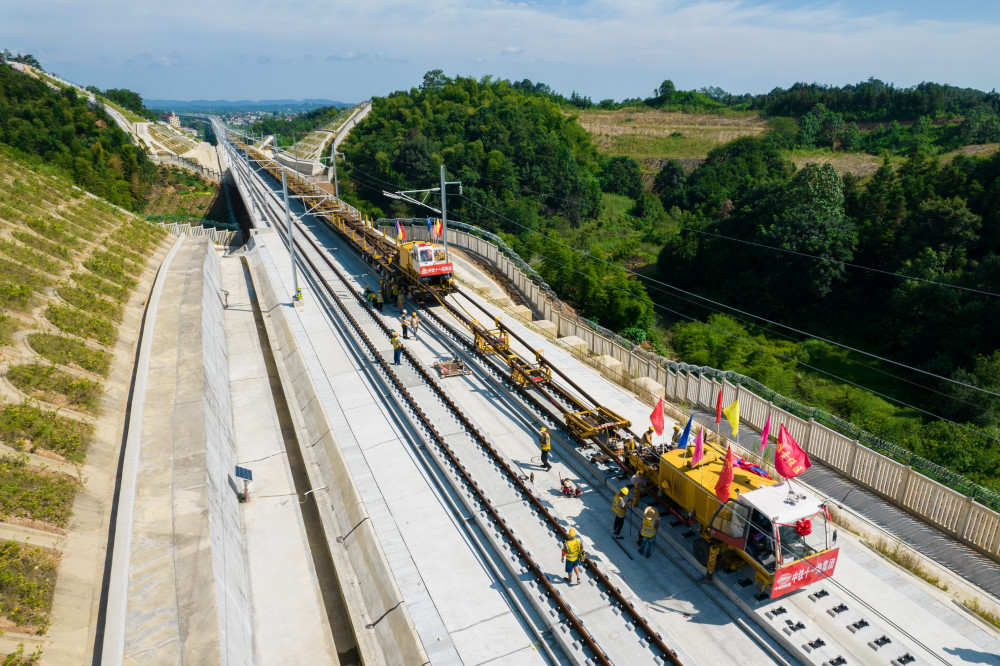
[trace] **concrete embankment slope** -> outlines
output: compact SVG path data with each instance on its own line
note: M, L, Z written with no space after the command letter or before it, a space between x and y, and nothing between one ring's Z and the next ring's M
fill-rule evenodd
M174 256L164 281L152 335L141 420L129 426L142 428L138 438L130 437L126 449L103 659L105 663L252 664L252 648L246 570L235 484L231 476L235 461L233 427L218 256L207 239L188 239ZM123 482L134 479L134 503Z

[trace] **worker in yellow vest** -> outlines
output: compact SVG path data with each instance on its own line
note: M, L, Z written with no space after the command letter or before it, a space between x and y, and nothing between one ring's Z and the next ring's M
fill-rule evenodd
M653 446L653 439L654 429L651 425L642 437L642 445L647 448Z
M613 529L615 538L619 539L623 538L620 533L624 524L627 508L627 497L629 493L628 486L622 488L616 495L612 503L612 510L615 515L614 525Z
M568 539L564 542L562 550L562 559L565 563L565 573L564 580L572 585L572 576L575 571L578 585L581 581L579 566L580 567L584 555L582 542L575 529L571 528L568 533Z
M638 544L639 552L649 558L651 555L653 546L660 521L659 518L659 511L651 506L646 508L640 532Z
M551 449L551 443L550 436L545 427L540 427L539 436L538 440L541 451L541 463L547 472L551 470L551 465L548 461L548 457Z
M394 365L400 365L401 361L402 343L396 331L392 331L392 341L394 353Z

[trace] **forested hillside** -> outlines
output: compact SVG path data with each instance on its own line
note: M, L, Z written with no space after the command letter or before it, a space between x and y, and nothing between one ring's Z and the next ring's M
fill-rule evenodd
M0 141L26 156L31 156L66 175L79 186L115 204L134 211L141 210L157 177L156 167L141 149L131 143L129 135L123 131L100 109L90 108L87 99L70 90L53 91L42 81L15 71L8 65L0 63Z
M583 259L564 245L601 221L603 191L635 190L634 181L624 185L616 162L603 163L587 132L563 113L558 103L543 95L527 95L501 80L462 78L450 79L438 71L427 73L421 87L374 99L371 115L354 130L343 148L358 196L368 202L370 213L406 216L417 213L381 196L382 189L434 187L439 181L438 164L446 164L449 178L463 181L463 195L450 198L449 209L457 219L507 234L526 256L538 258L540 272L568 300L581 308L583 314L617 330L633 328L643 331L654 323L652 305L641 283L628 277L620 267ZM597 238L588 233L590 240L617 242L614 238Z
M733 314L744 323L717 317L708 324L681 324L673 328L676 351L686 360L742 370L781 392L841 413L867 429L984 481L996 478L1000 457L1000 402L994 396L915 372L841 352L799 333L767 324L764 318L852 345L899 362L1000 393L1000 225L1000 154L987 159L959 156L943 164L925 152L914 150L898 170L886 163L871 179L841 178L830 166L809 165L794 173L773 139L743 138L713 151L705 164L686 177L679 168L666 168L657 180L658 193L677 226L660 253L658 265L662 281L715 300L696 307L660 291L655 296L670 307L700 319L714 311ZM968 422L985 435L940 422L926 424L917 412L899 409L849 386L833 390L828 380L803 382L799 364L810 364L958 422ZM746 336L748 327L763 346L719 344ZM719 304L739 309L760 317L745 316ZM902 377L894 382L880 372Z
M248 131L255 134L276 135L280 146L288 146L293 144L296 138L294 133L306 133L321 127L341 116L346 117L350 111L349 107L324 106L301 114L290 119L278 118L264 118L251 125Z

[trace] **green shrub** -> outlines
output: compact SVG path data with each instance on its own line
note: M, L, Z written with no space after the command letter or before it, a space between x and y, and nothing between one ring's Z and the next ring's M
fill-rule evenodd
M47 333L36 333L28 336L28 343L35 352L52 362L68 366L75 366L86 371L107 377L109 371L112 355L102 350L92 349L80 340L63 336Z
M72 503L80 482L66 475L35 469L26 464L27 456L0 458L0 513L4 518L19 517L43 521L61 527L66 526L72 513Z
M59 416L55 411L43 409L28 402L3 404L0 408L0 440L15 448L19 448L25 441L29 442L30 448L42 448L56 453L73 462L83 463L94 428L90 424Z
M92 339L101 344L112 345L117 339L117 332L113 324L105 319L88 315L72 307L55 305L49 305L45 311L45 317L57 327L64 332L86 338Z
M78 237L67 230L65 224L59 221L29 220L25 224L36 233L64 246L69 247L77 247L79 243Z
M11 365L7 372L8 379L18 388L30 395L50 403L56 402L53 398L61 395L70 406L83 408L94 413L97 409L102 392L100 383L84 378L79 378L59 370L54 366L38 363Z
M126 272L129 272L129 264L133 264L138 267L139 273L145 261L142 255L127 248L120 242L119 234L117 232L104 242L105 251L119 258L126 260Z
M39 646L31 653L25 656L23 643L18 643L16 650L6 656L2 662L0 662L0 666L32 666L39 663L42 653L42 648Z
M91 273L80 272L71 274L71 279L78 284L91 290L94 292L108 297L119 303L123 303L127 300L130 289L107 281Z
M126 270L125 262L105 252L95 252L93 256L84 262L84 267L100 277L129 288L133 288L139 283L132 276L131 278Z
M52 274L59 274L62 270L62 264L47 257L43 254L28 247L9 241L0 241L0 252L9 257L25 265L31 266L45 272Z
M16 320L13 319L4 313L0 312L0 345L9 345L12 341L12 334L17 328Z
M45 309L45 318L54 324L60 331L84 338L89 338L104 345L112 345L118 338L118 332L112 324L107 320L92 316L73 308L61 305L51 305Z
M53 280L51 276L41 273L19 263L0 257L0 274L8 281L29 286L34 290L39 291L52 284Z
M13 237L25 244L60 260L69 261L72 257L71 251L66 247L52 242L35 234L23 231L14 231Z
M11 309L21 311L25 311L29 309L31 298L33 291L30 286L3 281L0 281L0 308Z
M44 634L48 627L58 569L59 557L56 552L37 547L32 547L12 541L0 543L0 613L16 625ZM39 651L25 659L22 650L16 661L8 662L13 666L36 663Z
M57 288L57 294L66 302L80 309L111 320L118 323L121 319L123 309L118 305L97 296L91 291L80 287L69 285L62 285Z

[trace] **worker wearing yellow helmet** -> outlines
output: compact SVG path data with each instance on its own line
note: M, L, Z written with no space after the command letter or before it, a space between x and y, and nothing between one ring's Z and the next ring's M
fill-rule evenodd
M627 505L627 497L629 493L629 488L625 485L615 496L612 503L612 510L615 515L613 530L615 539L625 538L620 535L625 520Z
M564 580L572 585L572 577L574 572L576 573L577 583L575 584L580 584L581 580L579 568L586 556L583 550L582 540L577 534L576 530L572 528L568 531L568 539L563 543L562 552L562 559L565 563L565 573Z
M541 451L541 464L545 469L545 471L551 471L551 465L548 461L548 456L551 449L551 443L550 436L545 427L541 427L539 431L539 436L538 441Z
M400 365L401 363L402 343L398 336L398 332L394 331L392 333L392 339L391 337L394 353L394 365Z
M660 521L658 511L651 506L646 508L643 521L640 530L639 540L637 544L639 548L639 552L647 558L651 556L653 546Z
M642 443L644 447L651 447L653 443L654 427L650 426L647 431L643 434L642 439Z
M672 444L676 445L679 441L681 437L681 428L677 423L673 427Z

